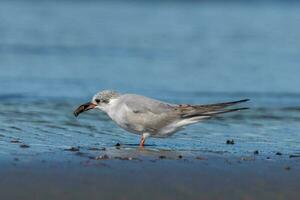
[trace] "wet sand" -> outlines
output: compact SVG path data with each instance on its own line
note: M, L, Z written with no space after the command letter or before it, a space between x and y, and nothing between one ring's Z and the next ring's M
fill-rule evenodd
M225 153L192 151L184 152L151 149L151 147L141 150L135 147L126 147L98 148L92 147L87 149L74 147L55 152L32 155L1 156L0 163L0 199L44 199L154 199L251 199L300 199L300 158L287 155L276 155L267 157L257 154L242 156L234 156Z

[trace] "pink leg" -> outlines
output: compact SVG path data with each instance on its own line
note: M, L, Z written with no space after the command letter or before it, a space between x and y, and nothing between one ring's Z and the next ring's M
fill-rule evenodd
M142 135L142 138L141 138L139 146L142 147L144 147L145 139Z

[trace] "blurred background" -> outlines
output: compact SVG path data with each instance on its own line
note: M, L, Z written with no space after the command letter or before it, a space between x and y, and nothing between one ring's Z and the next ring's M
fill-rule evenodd
M237 1L179 1L137 1L73 0L50 1L45 0L9 1L1 0L0 5L0 105L2 127L0 134L4 143L14 138L22 138L37 147L69 142L73 144L92 142L97 136L106 144L121 140L131 142L138 140L136 136L128 135L111 123L102 123L98 120L109 120L103 116L97 117L94 111L76 122L72 115L72 111L78 104L86 102L98 91L109 88L122 92L137 93L176 103L209 103L246 98L252 98L250 105L253 109L244 115L233 116L225 121L194 126L184 133L173 137L174 147L212 149L208 142L215 149L223 149L223 140L230 137L248 141L249 146L243 147L248 151L258 148L265 148L266 143L271 144L266 151L275 151L279 148L288 151L299 151L299 124L300 116L299 107L300 93L299 89L300 59L300 3L291 0L283 1ZM227 151L239 152L239 147ZM221 137L222 141L216 144L215 139ZM79 134L74 137L70 132ZM189 139L194 133L193 140Z
M299 94L300 54L300 4L289 1L156 1L98 1L94 0L82 1L78 0L50 1L32 1L0 1L0 65L1 95L15 94L28 96L55 97L85 97L105 88L109 88L125 92L151 92L156 91L195 92L258 93L262 95L268 93L288 93Z

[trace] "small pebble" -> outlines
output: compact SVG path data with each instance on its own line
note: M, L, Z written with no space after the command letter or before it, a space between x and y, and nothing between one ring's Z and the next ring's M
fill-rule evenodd
M227 139L226 144L234 145L235 144L234 140L228 140Z
M300 155L290 155L289 158L295 158L300 157Z
M266 157L266 159L270 159L270 157Z
M181 159L184 157L181 155L179 155L178 158Z
M255 155L258 155L259 153L258 149L257 151L256 149L254 152Z
M106 155L100 156L95 157L95 160L104 160L109 159L109 156L105 154Z
M72 147L68 149L64 149L67 151L73 151L74 152L79 151L80 147Z
M116 143L115 145L116 147L120 147L122 145L120 143Z
M282 153L281 152L277 152L276 155L282 155Z
M23 148L29 148L30 146L25 144L21 144L20 147Z
M18 140L11 140L10 143L22 143Z
M88 150L93 151L104 151L107 149L103 147L104 148L91 147L92 148L88 148Z

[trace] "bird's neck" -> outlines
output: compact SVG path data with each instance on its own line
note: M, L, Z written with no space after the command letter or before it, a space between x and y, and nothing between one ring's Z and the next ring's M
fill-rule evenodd
M117 105L117 99L113 99L111 100L110 100L109 104L102 108L102 112L103 111L113 119L114 118L114 114L116 113L115 111L117 108L116 109Z

